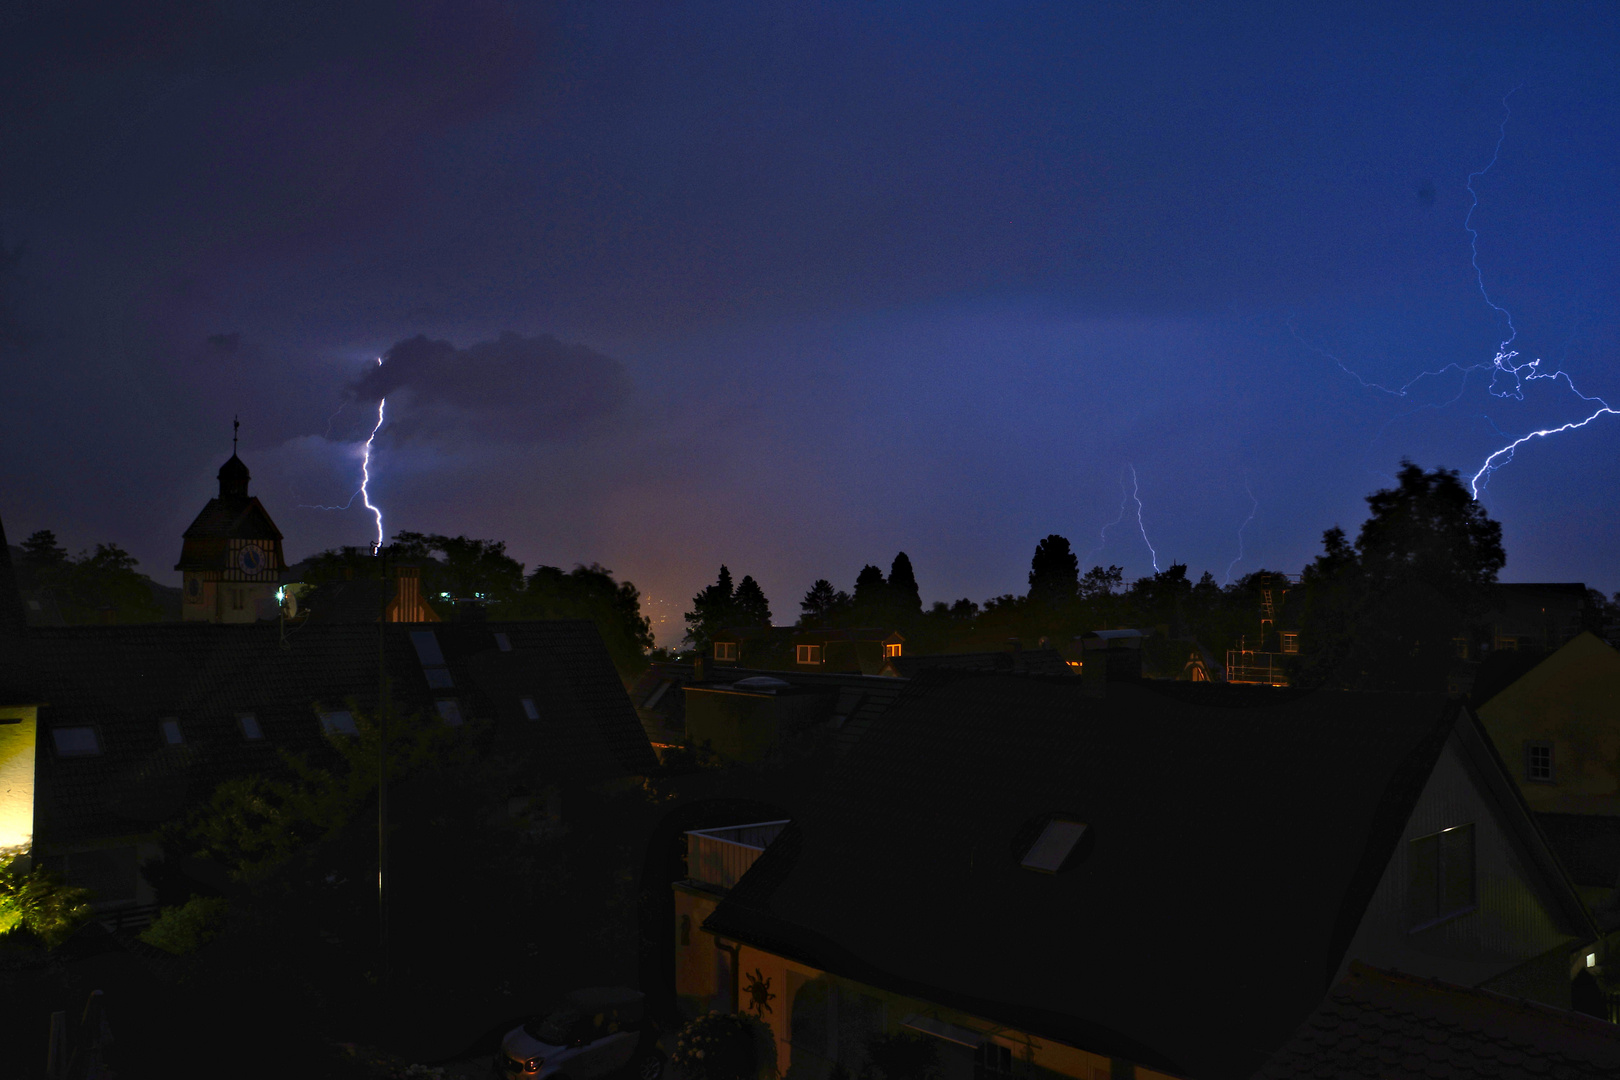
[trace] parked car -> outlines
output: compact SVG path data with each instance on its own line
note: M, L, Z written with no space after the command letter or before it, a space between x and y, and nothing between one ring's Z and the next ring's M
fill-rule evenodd
M588 1080L623 1075L631 1080L660 1080L666 1059L658 1044L658 1029L646 1019L644 995L640 991L621 987L596 987L568 993L562 1006L543 1016L537 1017L507 1033L493 1064L496 1075L511 1080Z

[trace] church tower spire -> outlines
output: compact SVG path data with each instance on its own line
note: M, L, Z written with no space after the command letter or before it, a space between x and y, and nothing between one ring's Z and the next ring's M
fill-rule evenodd
M218 470L219 495L211 500L184 534L180 561L174 568L184 573L183 619L216 622L249 622L273 616L278 607L275 597L281 571L285 569L281 534L258 499L249 495L250 471L237 454L240 423L237 417L233 422L233 453Z

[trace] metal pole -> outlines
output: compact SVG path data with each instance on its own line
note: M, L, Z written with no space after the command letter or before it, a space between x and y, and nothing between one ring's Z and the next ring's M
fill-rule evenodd
M389 586L387 554L380 549L382 578L382 605L379 622L378 768L378 897L379 991L382 1006L381 1015L386 1018L389 967L386 877L388 857L388 788L387 765L388 724L390 699L386 652Z

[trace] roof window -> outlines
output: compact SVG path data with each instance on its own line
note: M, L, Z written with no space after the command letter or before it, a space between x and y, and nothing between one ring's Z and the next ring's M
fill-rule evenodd
M410 637L430 689L446 689L454 686L453 680L449 672L440 646L433 631L429 630L411 631Z
M97 732L93 726L53 727L52 734L56 751L59 756L93 756L101 753Z
M248 740L263 740L263 732L254 712L238 714L237 719L244 738Z
M160 731L167 745L180 745L184 742L178 719L174 717L167 717L160 720Z
M320 712L319 716L326 734L338 734L354 736L358 735L358 730L352 713L347 710L337 710L328 712Z
M499 650L504 652L511 651L512 647L508 635L504 632L497 632L493 636Z
M1039 831L1022 855L1020 864L1025 868L1045 873L1056 874L1079 862L1089 851L1091 831L1087 825L1069 818L1050 815L1043 820Z
M521 703L525 716L531 721L540 719L539 713L535 699L531 697L522 697Z
M455 699L437 699L435 703L436 709L441 718L447 723L453 726L459 726L463 721L462 713L460 709L459 702Z

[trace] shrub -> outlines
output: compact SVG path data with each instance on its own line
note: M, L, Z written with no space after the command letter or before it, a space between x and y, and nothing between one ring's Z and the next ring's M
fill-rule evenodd
M892 1033L872 1037L867 1044L867 1061L881 1073L883 1080L935 1080L941 1074L936 1043L926 1036L903 1033Z
M90 893L86 890L64 884L56 874L37 866L26 872L14 871L12 861L0 866L0 934L22 927L34 934L49 947L60 944L89 917Z
M142 941L175 955L185 955L193 952L217 935L224 923L228 910L228 902L222 897L194 896L181 906L164 908L153 924L139 935Z
M726 1014L712 1011L689 1022L678 1034L676 1048L671 1060L689 1080L756 1080L763 1073L762 1064L771 1066L769 1071L774 1073L774 1044L770 1031L763 1023L746 1015L734 1013Z

